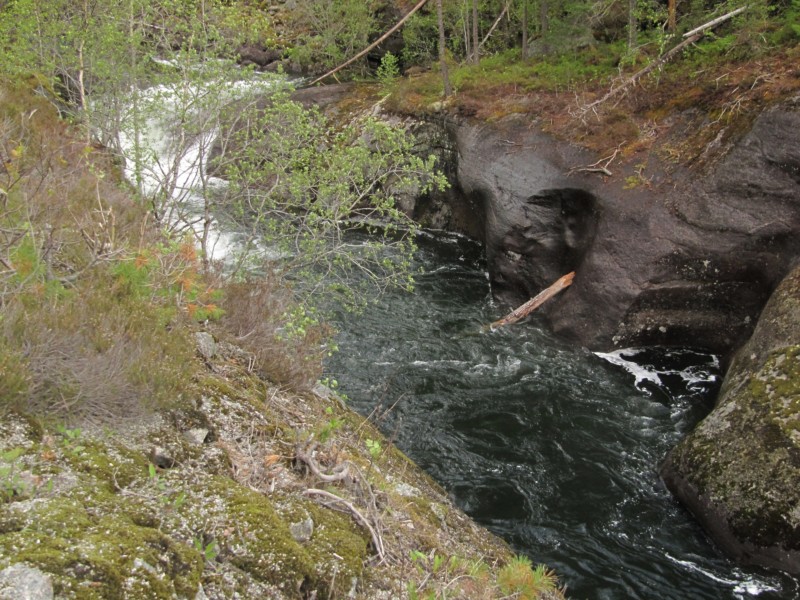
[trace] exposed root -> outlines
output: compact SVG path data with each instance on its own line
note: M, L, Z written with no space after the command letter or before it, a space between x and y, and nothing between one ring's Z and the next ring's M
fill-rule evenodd
M304 449L302 445L298 444L296 448L296 460L306 465L315 477L327 483L351 480L350 469L351 463L346 461L336 465L330 474L323 472L313 455L314 451L318 445L317 443L312 443Z

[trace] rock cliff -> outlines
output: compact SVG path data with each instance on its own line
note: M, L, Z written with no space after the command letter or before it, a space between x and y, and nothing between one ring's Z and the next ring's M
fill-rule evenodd
M721 547L741 562L779 568L795 574L800 573L800 270L798 266L780 285L764 310L752 338L735 356L714 411L670 453L662 468L662 476L669 488L695 515Z
M544 312L556 333L592 349L645 345L698 346L727 357L748 338L765 303L800 251L800 97L763 112L718 163L701 174L651 160L646 171L634 165L620 166L612 178L588 167L597 159L574 145L545 135L525 117L512 117L492 124L449 121L446 125L452 146L442 154L456 162L447 167L455 174L454 183L463 196L457 208L438 209L438 224L459 228L484 239L494 294L511 305L523 302L569 270L577 271L574 285ZM448 223L448 214L462 215Z
M614 161L600 161L571 144L547 136L525 118L516 116L493 124L448 121L449 143L435 143L461 197L456 207L434 208L430 201L416 208L417 216L483 238L494 295L513 306L523 302L569 271L576 270L574 285L542 310L555 332L592 349L650 345L697 347L723 355L725 365L742 345L728 373L716 408L668 457L661 473L669 488L693 512L720 547L741 562L800 572L800 271L800 230L800 96L763 111L728 148L707 148L718 156L702 170L649 161L647 167L615 162L613 178L599 169ZM425 138L433 138L430 124L420 128Z

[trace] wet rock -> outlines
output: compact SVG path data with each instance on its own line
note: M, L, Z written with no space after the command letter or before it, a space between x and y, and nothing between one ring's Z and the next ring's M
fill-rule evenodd
M54 596L52 584L50 578L40 570L17 564L6 568L0 571L0 600L51 600Z
M725 380L717 405L711 414L669 454L661 470L661 475L669 489L689 508L721 548L742 563L778 568L794 574L800 573L800 270L799 266L782 282L764 309L752 338L735 356Z
M749 338L761 308L800 252L800 102L788 102L765 111L709 174L666 173L655 168L647 175L648 185L627 189L623 171L608 179L576 168L594 163L597 158L566 142L553 139L519 116L493 123L449 122L444 124L456 146L457 172L453 180L484 239L493 293L508 306L518 306L570 270L578 271L573 286L540 310L559 335L596 350L639 345L699 346L728 357Z

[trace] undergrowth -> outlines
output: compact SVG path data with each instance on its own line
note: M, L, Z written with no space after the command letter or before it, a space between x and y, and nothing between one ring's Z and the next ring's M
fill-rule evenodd
M449 71L455 94L443 102L443 84L436 65L428 72L399 80L386 104L395 111L417 114L442 110L484 120L496 120L512 114L523 114L540 123L551 133L577 141L598 152L612 153L620 145L633 145L624 152L629 157L638 148L650 146L649 133L670 114L686 108L700 109L700 125L704 125L712 139L737 118L750 119L766 104L794 94L800 87L796 66L800 44L800 0L792 0L771 4L751 4L747 11L713 29L674 58L650 72L623 93L588 111L584 108L614 89L625 85L627 80L683 40L681 34L727 12L723 7L682 14L676 33L667 33L658 17L639 32L635 48L630 49L623 38L597 38L580 46L534 50L531 56L525 59L518 48L501 50L481 58L480 64L450 64ZM682 161L690 162L708 142L696 124L689 127L697 133L678 152ZM745 126L736 124L736 132Z
M206 271L191 239L169 238L152 226L145 205L137 201L121 175L117 162L108 152L86 141L80 131L59 118L48 92L34 81L23 84L4 83L0 89L0 364L0 409L11 409L66 422L121 423L179 400L196 366L191 324L219 320L228 309L227 328L243 346L253 349L259 368L270 378L289 387L309 388L321 372L321 351L329 332L315 320L299 313L288 290L267 280L257 283L228 283Z

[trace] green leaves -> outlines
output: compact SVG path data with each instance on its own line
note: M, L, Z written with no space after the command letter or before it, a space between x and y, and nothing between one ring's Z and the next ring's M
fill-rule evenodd
M294 50L295 58L303 65L326 70L334 67L367 46L371 35L378 30L375 12L377 3L373 0L307 0L303 2L297 2L293 12L294 24L296 30L305 32Z
M426 159L414 154L414 138L403 130L371 118L336 129L317 109L307 110L291 99L285 89L272 94L264 110L236 116L236 121L223 128L224 158L216 163L230 183L226 196L219 203L241 231L248 231L258 243L245 245L251 259L257 252L270 269L279 269L295 288L305 305L328 306L333 302L357 309L390 286L410 287L416 225L399 209L398 199L404 195L415 195L448 185L442 175L436 172L432 156Z

